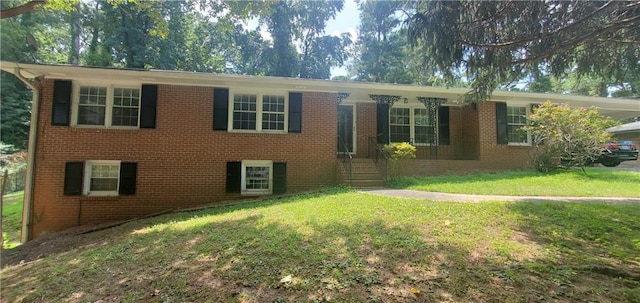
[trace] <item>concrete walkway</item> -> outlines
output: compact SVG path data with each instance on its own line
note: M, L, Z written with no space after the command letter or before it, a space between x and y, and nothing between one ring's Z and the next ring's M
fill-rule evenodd
M360 189L359 191L365 193L394 197L422 199L455 202L468 202L477 203L485 201L501 201L524 202L568 202L591 203L608 203L623 204L640 203L640 198L612 197L568 197L546 196L509 196L487 195L449 194L451 193L428 192L402 189L374 188L369 189Z

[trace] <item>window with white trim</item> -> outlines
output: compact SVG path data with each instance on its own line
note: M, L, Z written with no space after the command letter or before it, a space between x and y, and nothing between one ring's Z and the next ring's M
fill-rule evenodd
M74 117L75 125L86 126L97 126L129 128L139 126L140 102L140 87L112 86L104 86L80 85L76 94L76 105L74 108Z
M514 145L529 145L531 141L530 136L531 138L530 131L523 128L528 125L528 106L507 106L507 128L508 140L509 144Z
M85 195L107 196L118 195L118 189L120 181L120 161L87 161L85 166L84 192Z
M390 108L390 125L389 129L391 142L410 142L411 138L410 108Z
M242 163L241 189L243 194L272 194L273 174L273 162L266 160L244 160Z
M434 126L432 124L426 108L422 107L392 107L390 110L390 125L389 129L390 133L390 142L395 143L406 142L410 142L417 145L425 145L431 143L431 136L434 134L433 130Z
M229 122L229 129L233 130L252 131L279 132L285 132L287 128L287 97L283 94L268 94L234 93L231 102L230 110L232 119Z

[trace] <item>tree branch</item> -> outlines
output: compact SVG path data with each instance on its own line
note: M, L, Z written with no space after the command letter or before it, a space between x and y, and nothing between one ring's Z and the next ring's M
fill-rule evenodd
M638 24L634 24L634 22L640 23L640 15L623 21L617 24L594 31L569 41L533 57L529 57L521 60L512 61L511 64L524 64L534 62L541 59L571 48L576 47L585 43L588 41L598 39L602 35L619 29L627 25L640 25Z
M35 10L36 7L43 4L46 4L47 0L33 0L25 4L12 8L1 10L0 11L0 19L3 19L12 17L26 13Z
M557 35L579 25L592 18L597 14L609 6L613 1L609 1L594 11L574 22L551 32L544 32L528 38L500 43L484 44L474 43L466 41L460 40L456 40L457 43L465 44L469 46L484 48L498 48L507 47L524 44L534 41L540 40L546 38L550 36Z

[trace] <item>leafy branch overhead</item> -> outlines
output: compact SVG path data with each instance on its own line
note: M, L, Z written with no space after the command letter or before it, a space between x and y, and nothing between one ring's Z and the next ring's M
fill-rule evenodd
M471 81L472 90L467 97L468 103L486 100L495 88L520 79L525 75L537 72L541 68L558 77L574 71L580 75L599 76L621 84L640 73L640 1L574 1L420 1L415 4L415 13L407 20L408 38L413 47L421 50L424 58L433 64L451 82L459 71Z

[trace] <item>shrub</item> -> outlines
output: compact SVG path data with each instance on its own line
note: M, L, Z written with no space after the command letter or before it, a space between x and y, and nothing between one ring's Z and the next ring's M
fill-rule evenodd
M543 104L539 105L529 117L530 124L527 128L531 131L536 149L534 157L534 163L539 171L547 172L557 168L582 167L589 165L600 156L603 145L611 139L611 135L605 132L606 128L616 125L616 121L599 114L596 108L570 108L566 105L555 105L547 101Z
M386 154L390 156L390 158L394 160L407 159L414 159L416 156L416 147L408 143L405 142L401 143L394 143L388 144L383 146L383 150Z

